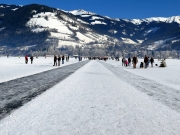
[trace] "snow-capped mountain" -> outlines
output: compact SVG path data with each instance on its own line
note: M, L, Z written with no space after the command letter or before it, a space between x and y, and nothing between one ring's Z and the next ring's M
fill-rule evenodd
M132 23L138 25L142 24L144 22L149 23L153 22L157 22L172 23L176 23L180 24L180 16L174 16L166 18L164 17L155 17L143 19L134 19L130 20L124 19L124 20Z
M74 15L85 15L83 14L88 15L96 15L96 13L89 12L82 9L78 9L80 10L66 11Z
M80 10L66 11L42 5L34 4L22 6L20 5L10 5L0 4L0 44L1 48L11 47L15 47L18 51L19 48L21 51L30 50L32 51L38 49L39 50L50 48L50 46L55 46L57 49L65 45L76 46L76 45L83 46L105 47L117 45L122 49L136 50L137 49L149 49L153 50L162 49L168 49L169 45L173 49L180 49L178 44L180 39L180 16L175 16L167 18L159 17L155 18L139 19L131 19L133 20L115 18L115 19L105 16L100 15L81 9ZM173 48L173 44L177 45ZM162 41L164 42L157 42Z
M82 20L84 23L89 25L89 27L99 32L100 33L106 34L117 39L122 41L125 44L138 45L142 46L143 49L147 48L151 48L148 46L153 46L157 41L163 40L164 42L157 47L152 48L155 49L167 49L167 46L171 45L172 42L173 44L173 40L169 40L172 39L176 39L175 41L179 41L180 37L180 16L174 16L166 18L164 17L155 17L143 19L131 19L133 20L126 19L122 19L116 18L114 19L106 16L102 16L94 13L95 14L88 14L90 13L83 11L85 12L78 12L78 14L74 13L74 14L77 18ZM176 45L175 49L180 48ZM76 12L78 11L77 9Z
M175 22L179 24L180 24L180 16L173 16L171 17L165 17L167 18L163 17L154 17L142 19L130 19L132 20L128 19L122 19L123 20L129 22L133 23L134 24L139 25L143 23L144 22L148 23L155 22L160 22L171 23ZM69 11L69 13L72 13L74 15L80 15L82 17L86 17L93 16L91 17L98 15L98 14L83 10L84 9L79 9L81 10L77 10ZM103 16L106 18L113 20L120 21L121 19L117 18L115 19L111 18L107 16Z

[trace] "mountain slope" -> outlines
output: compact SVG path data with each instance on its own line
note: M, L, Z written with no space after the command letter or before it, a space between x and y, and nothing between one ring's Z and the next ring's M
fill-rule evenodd
M59 9L53 8L43 5L34 4L22 6L14 5L10 5L0 4L0 44L1 50L9 47L18 53L19 50L23 51L46 50L56 48L60 48L65 45L74 46L85 46L89 48L94 47L111 48L111 46L120 50L126 50L131 51L139 49L160 50L168 50L175 49L179 50L180 32L180 16L175 16L167 18L163 18L161 17L157 18L137 19L127 20L129 19L112 19L112 18L83 10L65 11Z
M98 15L94 13L93 14L83 10L75 10L71 12L69 12L74 14L78 18L82 20L87 24L93 29L102 34L106 34L112 37L114 37L120 39L126 44L132 44L136 45L141 44L144 46L146 46L150 44L155 44L153 43L160 40L173 39L180 39L179 37L180 33L179 34L180 26L180 16L175 16L167 18L159 17L155 18L137 19L127 20L129 19L114 19L104 16Z

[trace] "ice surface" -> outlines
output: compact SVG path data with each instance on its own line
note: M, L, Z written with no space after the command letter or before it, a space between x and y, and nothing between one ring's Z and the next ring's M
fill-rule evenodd
M18 108L34 98L38 95L55 85L73 73L78 69L88 62L89 61L83 61L73 64L72 64L65 66L60 66L60 68L57 68L43 72L29 76L2 83L0 83L0 101L1 99L0 106L0 119L2 119L2 118L13 110Z
M93 134L100 135L98 134L123 135L179 135L180 131L179 124L180 126L180 117L179 113L161 102L154 99L149 95L141 91L126 80L122 79L125 78L117 75L102 63L102 64L96 61L92 61L55 86L25 105L20 108L7 117L0 121L0 134L5 135L28 135L51 134L55 135L64 134L72 134L76 135ZM164 68L132 69L132 67L122 67L121 62L113 61L107 61L107 64L118 71L131 73L131 77L135 77L139 76L140 78L144 76L148 79L166 74L168 79L169 75L165 73L172 72L171 76L174 76L173 81L179 79L179 68L180 60L167 60L168 67ZM153 80L161 85L166 81L163 76ZM171 87L170 83L169 81L167 89ZM168 89L170 94L172 89ZM149 85L153 85L150 81ZM179 89L179 85L175 89ZM158 92L158 89L154 90Z
M51 57L46 57L46 60L45 57L37 57L39 58L34 57L33 64L30 64L30 58L28 64L25 64L25 58L21 56L20 58L18 57L12 57L10 56L9 58L5 57L0 57L0 83L3 82L11 80L22 77L34 74L48 70L50 70L58 67L53 67L53 56ZM70 58L69 62L65 62L65 64L61 64L61 66L63 66L78 62L79 61L74 58Z
M144 70L139 68L139 63L142 62L144 61L142 59L138 59L139 62L137 65L137 69L132 69L132 67L125 67L121 65L121 62L109 61L105 63L101 63L116 75L122 79L120 80L124 80L128 82L128 84L134 87L140 91L145 93L151 97L153 99L164 104L165 105L178 112L180 112L180 96L179 98L180 92L180 86L178 85L174 86L176 87L171 86L179 82L179 78L178 77L179 73L178 72L180 71L174 71L177 72L176 75L172 73L173 77L177 78L176 80L172 78L166 76L168 75L166 71L164 71L164 68L157 67L145 69ZM156 64L158 64L159 66L160 61L155 60ZM172 66L170 62L168 64L170 63L170 66ZM166 79L168 78L169 80L167 81ZM175 82L173 82L173 80L177 81ZM147 71L148 69L148 73Z

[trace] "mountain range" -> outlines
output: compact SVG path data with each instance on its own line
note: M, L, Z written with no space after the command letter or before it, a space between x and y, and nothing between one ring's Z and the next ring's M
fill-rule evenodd
M13 50L14 53L21 53L24 51L47 50L47 49L60 48L63 46L77 46L92 48L90 47L112 48L131 51L144 50L180 50L180 16L174 16L166 18L164 17L155 17L143 19L128 19L112 18L83 10L83 9L71 11L65 11L60 9L49 7L44 5L32 4L23 6L19 5L12 5L0 4L0 53L9 50Z

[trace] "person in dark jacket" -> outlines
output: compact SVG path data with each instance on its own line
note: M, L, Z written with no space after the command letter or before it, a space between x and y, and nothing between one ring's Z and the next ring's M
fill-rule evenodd
M148 57L145 55L144 59L145 67L146 69L148 66Z
M62 57L62 64L64 64L64 54Z
M60 55L58 55L58 66L60 66L60 63L61 59Z
M133 59L133 68L136 68L136 64L138 63L138 60L136 56L134 56Z
M34 60L33 56L30 57L31 63L32 65L33 62L33 58Z
M154 59L152 56L150 60L151 64L151 67L153 67Z
M69 55L67 56L68 58L68 62L69 60Z
M122 61L122 66L125 66L125 58L123 56Z
M54 55L54 65L52 66L57 66L57 57L58 56Z
M128 60L128 66L131 66L131 57L129 57Z

